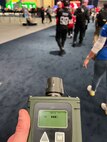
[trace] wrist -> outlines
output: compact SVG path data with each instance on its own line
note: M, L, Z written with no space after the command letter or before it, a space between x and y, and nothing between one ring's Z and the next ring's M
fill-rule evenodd
M85 58L88 60L90 60L90 57L88 56Z

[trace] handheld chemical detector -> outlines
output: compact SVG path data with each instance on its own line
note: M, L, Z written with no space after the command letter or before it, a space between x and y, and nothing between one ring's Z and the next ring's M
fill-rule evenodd
M29 112L31 119L31 126L28 142L82 142L81 124L80 111L80 100L77 96L77 98L69 97L63 97L64 93L63 84L62 79L55 77L53 77L48 79L48 86L46 90L46 96L42 97L29 97Z

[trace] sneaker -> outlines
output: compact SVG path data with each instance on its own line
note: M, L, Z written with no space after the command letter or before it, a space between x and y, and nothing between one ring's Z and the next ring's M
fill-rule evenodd
M70 38L70 35L67 35L68 38Z
M106 116L107 114L107 104L105 103L101 103L101 107L105 112Z
M95 96L95 92L96 91L92 90L92 86L90 85L88 85L87 90L88 91L90 96Z
M73 36L73 34L70 34L70 38L74 37Z

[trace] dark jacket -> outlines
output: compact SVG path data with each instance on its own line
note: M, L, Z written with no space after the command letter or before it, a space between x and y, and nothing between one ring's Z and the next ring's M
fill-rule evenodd
M85 25L88 20L88 24L89 22L89 13L87 7L86 8L83 4L81 7L77 8L74 14L76 17L76 24L81 25Z

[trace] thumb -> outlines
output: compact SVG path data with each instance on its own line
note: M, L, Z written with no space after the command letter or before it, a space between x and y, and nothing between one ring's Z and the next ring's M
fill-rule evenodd
M28 134L29 134L30 124L30 117L28 113L25 109L23 109L19 110L18 124L17 122L17 124L15 133L9 138L7 142L27 142Z

